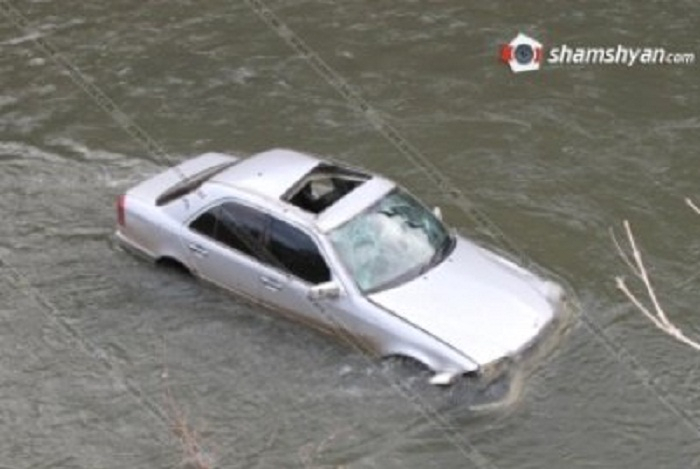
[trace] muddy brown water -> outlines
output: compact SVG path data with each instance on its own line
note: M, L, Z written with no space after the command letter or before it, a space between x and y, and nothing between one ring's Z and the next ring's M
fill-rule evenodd
M607 230L631 220L666 311L691 337L700 337L700 220L682 203L685 196L700 198L700 74L697 66L544 66L540 72L515 75L497 61L498 47L521 30L548 44L663 46L671 50L700 52L698 2L486 2L220 2L2 2L3 22L0 26L0 273L0 468L181 468L183 455L172 429L173 401L199 433L202 446L217 467L482 468L700 468L700 356L657 330L616 291L613 278L626 270L616 255ZM473 393L437 392L404 375L400 388L385 379L396 371L346 346L181 275L157 269L119 250L112 241L115 197L131 185L173 163L207 150L248 153L281 146L324 154L392 176L428 202L441 205L447 221L482 241L509 251L514 246L530 260L567 280L580 302L580 316L551 353L536 362L517 388L518 398L489 410L471 408ZM507 238L489 236L419 168L410 161L255 13L265 5L350 84ZM138 125L168 156L147 151L136 134L124 131L122 115ZM123 114L107 113L87 91L97 89L109 96Z

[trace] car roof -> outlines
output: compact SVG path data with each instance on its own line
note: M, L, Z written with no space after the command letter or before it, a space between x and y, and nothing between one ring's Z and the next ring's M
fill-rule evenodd
M316 224L322 232L327 232L341 225L346 221L354 217L383 197L396 187L393 182L384 178L375 176L351 192L324 211L320 213L316 219Z
M328 162L317 157L288 149L272 149L243 159L215 176L207 182L234 189L254 196L270 208L276 207L276 211L309 225L313 225L322 232L328 232L353 217L385 195L396 186L392 181L376 175L370 175L368 180L319 214L313 214L291 204L283 198L287 191L319 165Z
M273 149L256 154L244 159L213 177L210 181L235 187L247 192L252 192L273 199L280 199L285 192L322 161L310 155L287 149Z

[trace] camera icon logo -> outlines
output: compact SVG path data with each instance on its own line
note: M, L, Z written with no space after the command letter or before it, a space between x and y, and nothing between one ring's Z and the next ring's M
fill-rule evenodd
M525 34L520 33L509 43L501 46L500 51L500 57L502 61L508 64L513 72L517 73L519 72L540 70L543 54L543 48L541 43Z

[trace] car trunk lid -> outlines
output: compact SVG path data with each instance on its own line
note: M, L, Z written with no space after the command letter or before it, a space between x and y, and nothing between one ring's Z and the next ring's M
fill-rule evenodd
M139 184L128 191L128 195L147 203L161 205L188 192L193 186L197 186L217 172L224 169L238 161L238 157L212 152L190 159L157 174Z

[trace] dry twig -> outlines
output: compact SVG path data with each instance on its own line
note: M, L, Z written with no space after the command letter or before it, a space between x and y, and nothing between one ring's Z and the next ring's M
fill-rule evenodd
M183 461L187 467L194 469L213 469L214 465L212 459L202 448L200 442L200 435L189 423L185 412L179 407L169 391L166 392L172 423L172 427L173 433L179 438L183 454Z
M616 277L616 285L639 310L656 326L664 332L680 342L685 344L696 350L700 351L700 342L695 341L688 337L676 326L669 320L656 295L632 231L629 223L626 219L623 223L630 252L626 252L618 241L613 231L611 230L612 239L620 256L632 272L644 285L651 307L646 306L629 288L626 283L625 278L620 276ZM692 203L691 199L686 199L686 203L700 214L700 209Z
M348 430L342 429L334 432L328 436L318 444L314 445L314 443L309 443L301 447L298 452L299 459L305 469L316 469L320 467L316 463L316 461L325 450L339 435ZM343 469L347 466L342 465L340 466L335 466L335 469Z
M214 463L213 458L202 448L200 435L189 423L186 413L178 404L172 393L168 380L169 376L165 354L166 346L164 341L164 356L163 360L164 366L162 377L164 379L165 395L165 399L174 435L179 439L183 453L183 463L187 468L196 469L214 469Z

